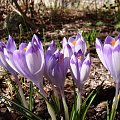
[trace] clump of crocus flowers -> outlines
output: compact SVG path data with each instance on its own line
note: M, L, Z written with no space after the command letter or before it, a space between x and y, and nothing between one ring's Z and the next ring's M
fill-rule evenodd
M86 50L86 42L85 42L83 37L82 37L81 33L77 33L76 37L71 37L67 40L68 39L64 38L62 43L62 47L61 49L57 49L55 41L52 41L46 51L44 51L42 43L36 35L33 35L32 40L31 42L27 43L21 43L17 49L15 42L11 36L9 34L8 40L6 44L4 42L0 42L0 65L11 73L15 78L16 82L18 85L20 89L20 94L23 99L24 105L27 109L28 107L24 97L20 81L18 79L17 74L19 74L31 81L37 86L40 91L41 95L46 99L48 98L47 94L43 88L43 77L46 77L50 82L53 88L56 97L60 95L57 95L60 93L63 103L65 115L65 120L69 120L69 113L67 104L65 99L64 90L64 84L66 76L69 68L70 70L74 80L75 80L76 85L78 88L79 97L78 97L80 101L77 102L77 107L78 111L80 109L81 99L81 91L83 82L87 79L88 76L90 71L91 61L90 54L88 54L86 58L85 56ZM56 119L55 114L55 112L49 109L48 110L52 119ZM47 104L48 106L48 102L46 102Z
M0 42L0 65L5 69L9 71L14 77L17 84L18 84L20 95L22 99L24 107L28 108L28 104L25 99L21 85L20 81L18 79L18 74L19 74L26 78L36 85L39 89L40 93L46 101L48 109L48 111L52 119L52 120L56 120L56 113L47 100L48 96L44 89L43 90L43 85L44 77L50 82L54 92L54 96L58 99L60 99L60 94L62 99L64 110L65 116L65 120L69 120L70 118L69 112L65 97L64 90L64 86L65 80L68 70L69 69L70 69L72 77L78 89L77 91L76 104L76 108L75 108L77 112L80 111L81 106L82 102L82 98L81 96L83 83L88 78L90 71L91 62L91 58L89 52L86 56L87 46L86 48L86 43L81 33L76 33L78 34L74 37L69 37L68 40L64 37L62 43L62 48L60 49L57 48L55 41L52 41L46 51L43 48L42 42L39 39L36 35L33 35L32 40L31 42L27 43L21 43L17 49L15 42L11 36L8 37L8 40L6 44L4 42ZM118 96L120 80L120 67L119 63L120 55L120 35L118 35L117 39L110 36L108 36L105 40L104 45L102 45L101 41L98 39L96 39L96 50L100 59L105 67L109 70L112 76L116 83L116 90L115 101L112 108L116 110L116 105L118 101ZM111 116L114 116L114 112L113 115Z

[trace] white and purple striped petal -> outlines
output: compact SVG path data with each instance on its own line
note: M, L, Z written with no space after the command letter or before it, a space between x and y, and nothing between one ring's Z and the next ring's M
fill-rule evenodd
M77 84L79 87L80 85L80 74L79 69L78 62L77 58L75 54L73 54L70 61L71 73L73 78Z
M12 52L17 49L16 46L14 39L9 35L8 40L6 45L6 49L7 49Z
M101 42L97 37L96 40L96 44L95 42L96 49L97 55L98 53L99 58L103 64L106 68L107 70L107 66L106 63L104 59L103 48L103 46Z
M112 52L112 57L113 69L115 73L116 81L118 84L120 81L118 81L120 78L120 40L118 39L115 44Z
M88 77L90 72L91 61L90 54L88 54L82 65L80 73L80 78L82 84Z

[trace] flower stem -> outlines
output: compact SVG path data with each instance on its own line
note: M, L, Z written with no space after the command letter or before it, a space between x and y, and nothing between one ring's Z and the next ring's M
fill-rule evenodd
M23 104L25 108L28 108L28 106L24 95L20 81L18 80L18 76L17 75L13 75L15 79L15 81L18 85L19 93L21 97Z
M82 102L81 89L78 89L77 100L77 111L81 110L80 109L80 106Z
M67 103L66 102L64 93L61 92L62 100L64 109L65 115L65 120L69 120L69 116Z
M119 86L120 84L118 83L116 83L116 88L115 97L113 101L113 104L111 113L110 120L114 120L115 118L117 108L119 99L118 97L119 91Z
M47 105L47 108L52 120L56 120L56 115L54 110L50 103L47 101L45 101Z

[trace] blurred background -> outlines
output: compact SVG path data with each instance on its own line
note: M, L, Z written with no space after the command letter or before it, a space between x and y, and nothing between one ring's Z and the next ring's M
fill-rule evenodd
M4 39L5 38L10 34L15 37L16 42L18 42L24 40L30 40L32 35L35 33L39 36L41 40L51 41L53 39L60 41L61 41L64 36L68 37L75 34L79 31L83 33L83 35L88 43L93 44L94 44L95 38L97 37L101 37L99 38L104 39L108 34L112 35L116 35L119 31L120 27L120 0L0 0L0 39Z

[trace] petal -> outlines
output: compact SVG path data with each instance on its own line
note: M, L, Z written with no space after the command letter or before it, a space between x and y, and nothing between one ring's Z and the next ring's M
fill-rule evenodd
M3 68L7 70L12 74L16 73L15 72L9 65L6 61L5 57L3 53L3 52L0 51L0 64Z
M107 36L105 40L104 44L110 44L110 46L113 39L114 41L114 38L110 36Z
M0 50L2 53L5 47L6 49L6 44L5 46L4 42L0 42Z
M49 60L48 63L48 67L47 65L48 69L47 67L47 73L53 85L54 84L58 86L57 80L58 82L57 78L58 80L58 75L56 79L56 75L55 71L56 73L56 68L58 64L57 61L57 59L54 54Z
M13 53L5 48L4 49L4 53L6 61L12 69L13 69L17 72L20 73L20 72L17 68L14 62L13 57Z
M52 83L55 84L62 92L64 89L64 82L66 74L64 71L65 71L64 68L64 63L63 62L61 63L58 61L62 58L61 57L63 58L64 57L63 54L59 53L59 57L53 56L51 64L49 67L49 69L50 73L49 73Z
M76 41L77 43L76 43L76 48L75 49L76 52L79 51L81 49L83 53L86 53L87 47L86 47L86 43L82 35L79 31L76 36ZM79 48L79 46L81 47ZM77 45L79 45L77 46ZM81 45L81 46L80 45Z
M112 56L113 68L115 72L116 80L116 82L120 82L120 81L118 81L120 77L120 42L119 38L116 42L114 47L113 50Z
M82 65L80 73L80 76L81 84L88 78L90 71L91 61L90 54L88 54Z
M70 59L73 53L71 46L69 44L66 44L65 48L64 46L64 50L63 48L61 53L65 54L64 55L64 58L69 58Z
M77 42L76 41L76 39L72 37L69 37L68 42L68 43L73 49L74 51L75 44L73 44L73 41Z
M32 44L38 45L36 46L39 47L42 51L43 49L43 47L41 42L38 37L34 34L32 38Z
M19 46L19 50L26 51L28 44L26 43L21 43Z
M85 54L87 49L86 44L86 42L79 38L76 43L75 50L75 52L78 52L81 48L81 51Z
M53 54L55 52L57 48L56 49L56 45L55 41L52 41L49 46L47 50L50 50Z
M6 46L7 49L12 52L15 50L16 50L16 46L15 42L11 36L9 34L9 36Z
M7 66L9 66L6 61L5 58L5 57L3 53L3 52L0 51L0 65L6 69L7 69Z
M64 69L67 73L69 66L70 68L70 59L72 55L73 54L72 49L69 44L66 44L66 45L63 50L64 58L63 57L64 61ZM65 74L66 74L66 73L65 72Z
M13 54L13 60L15 64L21 75L25 76L25 77L29 78L30 74L29 70L26 63L25 53L23 51L19 50L15 50Z
M64 36L62 43L62 47L64 48L65 47L67 43L67 40Z
M109 71L110 71L112 76L115 77L115 72L113 66L112 57L112 53L113 47L109 44L105 44L103 50L103 51L105 62Z
M76 36L76 40L78 40L80 38L84 39L82 36L82 35L79 31Z
M16 50L15 50L13 54L13 58L14 62L18 69L20 74L25 77L27 78L35 84L40 90L40 93L41 91L44 96L45 94L46 93L42 90L41 86L43 83L43 68L41 73L41 71L37 71L35 74L31 74L29 70L27 65L26 60L25 52L24 51Z
M47 50L45 56L45 58L46 64L47 62L52 55L53 55L57 48L56 49L56 45L54 41L52 41L49 46Z
M29 44L26 51L26 61L28 68L32 75L33 74L34 74L40 70L43 65L44 61L44 56L41 55L42 51L40 51L40 50L36 45L32 45L32 43L29 43Z
M79 73L81 71L81 67L85 58L84 55L81 50L79 50L76 57L77 57L78 61Z
M80 75L79 71L77 58L76 58L74 54L73 54L70 61L71 73L73 78L78 85L80 85Z
M107 70L107 66L104 59L103 50L103 46L101 41L97 38L96 39L96 44L95 42L96 49L97 55L98 53L99 59L100 59L102 63L106 68Z

